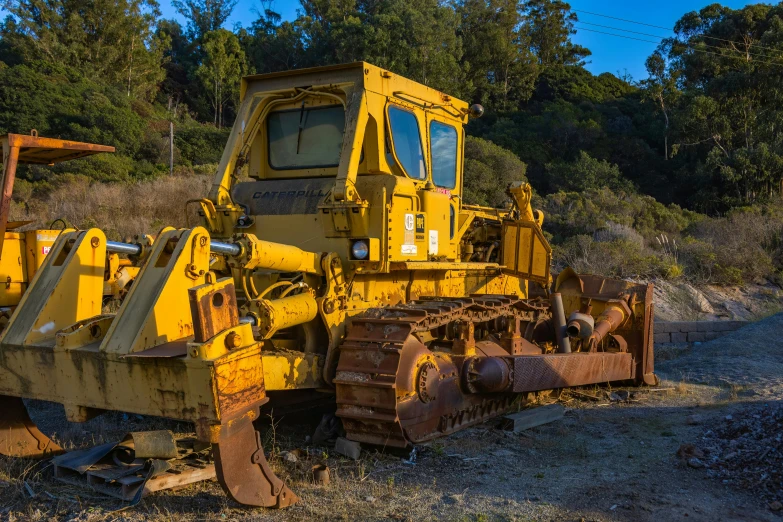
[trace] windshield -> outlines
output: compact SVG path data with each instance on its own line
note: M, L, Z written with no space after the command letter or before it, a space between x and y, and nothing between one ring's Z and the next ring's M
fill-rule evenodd
M273 112L267 117L267 125L269 160L270 166L275 169L294 169L312 167L338 167L342 145L345 122L344 108L340 105L335 106L295 109Z

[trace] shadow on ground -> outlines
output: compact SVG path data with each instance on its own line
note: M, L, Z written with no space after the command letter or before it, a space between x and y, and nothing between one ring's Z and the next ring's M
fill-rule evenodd
M302 499L299 504L283 511L248 510L226 499L217 483L203 483L147 497L138 506L117 512L124 504L86 489L55 482L48 464L4 458L0 472L0 518L91 520L206 520L433 520L776 520L765 500L711 477L710 469L693 469L675 455L681 444L698 444L704 432L754 401L737 397L730 389L675 382L664 382L665 391L634 390L631 402L579 401L567 393L560 397L568 409L563 420L518 434L501 431L493 421L418 448L415 464L398 456L367 450L358 462L332 455L330 446L312 447L306 441L320 419L321 410L270 417L261 426L272 465ZM31 405L32 414L43 431L72 447L118 439L127 431L166 428L181 434L191 431L188 424L112 412L82 425L68 423L57 405L37 403ZM309 469L320 462L330 466L333 481L327 486L315 486L309 482ZM309 450L293 464L279 457L281 452L296 448ZM696 412L702 420L694 425L685 421Z

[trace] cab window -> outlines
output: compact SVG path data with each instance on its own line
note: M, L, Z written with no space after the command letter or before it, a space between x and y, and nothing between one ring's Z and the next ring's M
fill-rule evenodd
M389 120L394 151L403 169L408 176L415 179L426 179L426 169L418 123L415 115L405 110L391 106L389 110Z
M458 137L456 128L433 120L430 125L431 154L432 158L432 181L436 186L453 190L456 186L457 166L457 147Z
M309 108L301 108L270 113L267 119L268 149L270 166L275 169L293 169L319 167L336 167L339 163L345 120L344 110L342 106L332 106Z

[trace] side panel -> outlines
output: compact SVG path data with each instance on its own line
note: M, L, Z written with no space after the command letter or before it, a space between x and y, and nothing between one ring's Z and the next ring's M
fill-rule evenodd
M502 245L503 263L507 273L546 285L548 284L551 264L551 248L538 227L535 223L520 221L504 221Z
M55 241L61 232L58 230L33 230L24 233L27 265L26 269L28 281L32 279L37 271L43 263L46 256L50 251Z
M27 263L23 253L24 247L24 243L23 234L6 232L2 248L2 254L0 257L0 306L5 307L17 305L21 299L23 293L27 287L28 278L25 272Z
M482 270L396 270L386 274L358 275L354 278L347 304L349 315L355 315L369 308L400 304L426 296L451 297L457 298L469 296L473 294L490 294L515 295L523 298L527 297L527 287L524 281L515 277L502 274L498 268Z

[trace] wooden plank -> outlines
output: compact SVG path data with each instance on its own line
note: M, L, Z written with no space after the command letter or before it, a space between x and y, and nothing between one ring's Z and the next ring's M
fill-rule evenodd
M210 480L216 477L216 473L214 464L209 464L202 469L196 468L185 470L178 474L168 473L163 474L148 481L145 487L145 494L152 492L169 489L202 481Z
M98 492L126 501L132 500L143 483L143 477L135 474L129 475L113 480L108 480L104 478L107 472L114 471L116 475L116 467L98 464L102 469L88 471L85 475L81 475L77 472L55 465L55 476L59 481L78 486L87 486ZM182 487L194 483L214 479L216 475L214 464L209 464L196 466L188 465L184 468L173 468L162 474L149 480L144 486L143 496L158 491ZM183 460L176 463L182 465Z
M559 404L553 404L549 405L527 409L514 414L507 415L503 418L513 421L509 429L516 433L558 420L564 416L565 408Z

